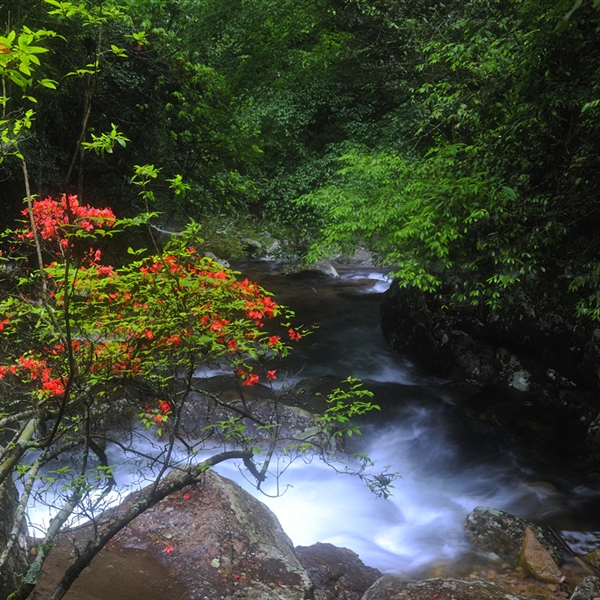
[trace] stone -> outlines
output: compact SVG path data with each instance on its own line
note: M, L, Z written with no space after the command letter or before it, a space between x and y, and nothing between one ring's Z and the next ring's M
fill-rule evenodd
M543 547L529 527L526 527L520 557L520 563L528 572L541 581L552 583L561 583L564 579L564 577L553 559L547 550Z
M169 597L184 600L232 600L240 598L247 600L303 600L312 596L313 581L296 556L291 541L282 529L275 515L265 506L230 480L208 471L203 482L171 495L140 516L105 547L73 586L68 600L87 600L90 589L96 598L126 598L121 588L136 589L135 597L147 600L162 600ZM85 547L90 534L89 528L81 527L65 534L48 558L50 573L46 568L38 590L40 600L62 573L69 557L69 549ZM134 493L129 496L117 510L125 510L140 494ZM158 573L162 574L156 588L146 586L145 579L152 579ZM112 511L108 511L99 519L102 523L111 517Z
M452 598L459 600L525 600L526 597L515 594L493 582L485 580L463 580L447 578L438 578L415 581L389 575L385 575L374 583L367 591L361 600L431 600L437 598L441 600L448 600Z
M209 251L205 252L204 251L204 256L211 259L212 260L217 263L226 268L230 268L230 263L226 260L222 259L218 257L213 253Z
M229 409L213 404L212 397L216 396L221 403L240 410L247 409L263 423L272 423L276 422L280 424L279 435L282 440L293 438L312 442L323 448L334 451L342 438L327 435L319 425L317 418L327 407L326 396L317 396L313 393L304 392L300 386L297 393L293 390L282 393L280 399L271 387L259 384L249 387L240 388L239 383L234 376L223 375L214 377L196 384L196 388L204 390L192 394L181 415L181 428L189 439L207 438L209 424L229 419L231 414ZM244 418L238 422L246 427L245 434L265 443L270 443L272 433L253 420ZM340 386L339 379L331 378L332 382L330 390ZM217 441L221 432L216 427L212 434ZM312 380L306 380L309 387ZM242 390L244 399L240 399Z
M476 507L467 517L465 523L465 534L470 543L479 550L487 554L489 558L501 559L514 566L518 565L526 528L530 529L538 540L549 553L554 561L558 564L562 564L562 549L546 531L534 524L526 520L497 509L486 507Z
M583 559L595 567L595 568L600 569L600 548L596 548L596 549L590 552L583 557Z
M339 279L339 274L335 268L329 260L323 259L307 265L301 262L299 262L291 266L290 273L294 274L307 273L318 273L335 279Z
M600 597L600 578L591 576L590 577L586 577L579 582L569 600L598 600Z
M600 412L589 424L587 429L587 433L585 441L587 448L590 452L598 452L600 449Z
M502 386L519 392L540 406L562 409L574 420L597 410L597 398L600 391L600 338L597 331L586 319L578 318L572 311L572 303L558 297L555 292L536 285L522 285L504 296L502 306L492 309L483 302L476 307L467 303L445 308L444 301L434 294L429 294L413 288L401 288L393 283L383 297L381 310L383 334L393 348L433 374L451 380L470 380L482 385ZM591 433L589 443L595 445L600 438Z
M347 600L360 600L368 588L378 579L382 576L381 572L374 568L366 566L354 552L346 548L340 548L328 543L317 543L311 546L298 546L295 550L300 561L307 570L316 586L316 591L329 593L332 598Z

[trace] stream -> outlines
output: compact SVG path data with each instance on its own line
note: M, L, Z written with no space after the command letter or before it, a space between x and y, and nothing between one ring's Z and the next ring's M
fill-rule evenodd
M314 460L311 464L295 463L285 476L283 483L293 486L278 498L269 498L255 491L232 464L219 466L219 473L234 479L271 508L295 545L308 545L321 541L353 549L366 564L385 572L412 576L447 575L469 570L470 557L462 526L468 513L477 506L490 506L559 529L577 553L584 553L600 545L600 488L589 485L570 469L569 448L561 448L557 439L545 447L532 449L527 438L519 439L500 431L494 436L460 408L460 400L447 384L424 373L389 348L380 330L380 295L389 285L384 272L374 269L340 268L340 280L312 274L285 276L277 263L250 261L234 267L276 294L276 300L293 308L298 321L314 331L301 341L286 362L290 381L330 375L343 379L350 375L361 378L383 410L364 426L358 449L368 454L381 467L388 465L402 477L394 482L393 494L389 499L376 498L359 479L337 474L332 469Z
M380 300L389 283L384 272L373 268L339 268L340 279L312 274L285 276L281 263L247 260L233 267L275 294L275 299L296 312L296 322L313 331L300 341L278 369L279 383L284 367L287 372L286 386L307 378L333 376L341 380L350 376L357 377L375 394L373 401L382 407L363 424L363 436L353 438L354 450L364 452L375 461L380 470L385 466L402 476L394 482L393 495L386 499L376 497L358 478L340 474L317 460L292 463L279 484L288 490L276 498L263 494L246 481L235 464L223 463L215 470L232 479L270 507L295 545L307 546L322 541L354 550L366 564L384 572L413 577L468 575L473 560L463 533L463 524L470 511L480 505L493 507L558 529L579 555L600 546L600 488L585 481L585 472L572 468L571 439L563 433L545 444L533 443L527 436L507 434L506 430L489 428L479 419L477 410L465 410L462 397L453 386L417 369L410 361L392 351L384 339L380 327ZM30 515L33 521L48 523L48 509ZM276 482L267 480L262 489L268 494L275 496ZM561 415L544 414L545 421L560 423ZM116 478L121 482L128 476L122 469ZM485 398L481 399L481 412L485 411Z

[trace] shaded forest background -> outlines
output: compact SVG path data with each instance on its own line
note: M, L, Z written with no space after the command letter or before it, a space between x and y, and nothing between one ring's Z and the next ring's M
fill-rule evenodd
M57 81L56 90L34 85L35 120L19 142L28 164L32 192L42 195L77 192L87 204L111 207L122 217L144 210L131 179L135 165L154 164L166 179L180 174L191 190L180 195L157 180L154 191L164 227L177 227L190 218L231 232L249 222L289 237L308 260L361 246L374 251L382 262L393 265L400 284L442 294L448 302L496 305L514 286L545 283L583 316L600 319L599 201L600 181L600 47L597 2L542 0L377 0L122 0L113 14L111 2L87 1L86 9L106 16L93 23L71 10L79 3L32 0L5 0L0 8L6 31L45 28L59 34L43 44L48 48L35 75ZM9 155L0 165L2 217L6 226L21 214L24 191L20 162ZM128 141L101 155L86 152L81 144L116 127ZM28 108L17 86L5 75L2 82L10 99L4 109L5 118ZM94 74L84 72L89 64L97 64Z

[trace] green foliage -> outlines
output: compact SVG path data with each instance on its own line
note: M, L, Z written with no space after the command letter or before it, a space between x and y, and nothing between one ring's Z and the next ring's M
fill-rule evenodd
M393 49L404 52L403 70L398 68L410 86L412 113L391 106L382 121L390 132L392 123L401 119L413 141L411 148L403 138L392 148L387 141L373 147L359 146L340 157L340 165L321 187L300 198L297 206L315 211L320 232L314 238L309 258L366 244L391 266L401 285L415 286L442 295L446 302L486 303L495 307L514 286L546 283L570 303L579 302L579 313L597 318L597 229L598 221L594 198L599 185L597 157L598 121L597 117L598 75L594 67L598 57L597 32L588 6L578 19L572 18L581 3L575 3L568 28L556 27L566 8L550 3L470 1L466 3L369 6L361 3L363 15L378 18L386 24L381 29L390 67L399 59ZM405 32L402 42L392 42L386 29Z
M362 388L362 382L355 378L349 377L341 382L342 387L337 388L330 393L327 398L328 407L323 414L317 418L317 422L323 426L335 437L340 437L346 435L350 437L354 434L360 434L360 427L351 421L354 417L363 415L373 410L380 410L380 407L370 402L362 400L365 398L371 398L375 395L370 391Z

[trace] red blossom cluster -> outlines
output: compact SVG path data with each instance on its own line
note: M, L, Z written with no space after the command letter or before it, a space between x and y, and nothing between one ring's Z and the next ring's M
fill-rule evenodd
M288 334L291 340L297 342L301 339L301 334L297 331L291 328L288 330Z
M111 209L99 209L84 205L80 205L76 195L63 195L59 202L49 197L43 200L33 200L33 214L35 225L42 239L49 241L59 240L64 247L66 241L64 237L65 229L77 228L88 232L97 228L110 227L114 225L116 218ZM21 234L21 239L33 239L33 231L27 231ZM28 210L24 209L21 214L28 217Z
M9 374L17 375L29 381L40 381L40 395L43 399L62 395L65 391L65 383L61 377L53 377L53 373L52 369L44 359L38 358L33 355L22 355L16 360L17 364L6 366L0 366L0 380Z
M168 416L172 411L171 404L167 401L156 398L157 408L153 409L150 405L145 405L145 414L151 418L155 423L161 424Z

